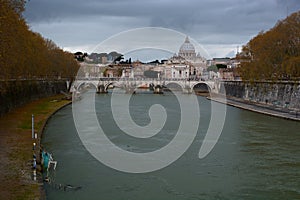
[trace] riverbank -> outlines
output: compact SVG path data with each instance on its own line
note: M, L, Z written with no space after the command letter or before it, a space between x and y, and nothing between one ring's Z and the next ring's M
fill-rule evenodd
M213 95L213 97L208 97L209 100L212 100L220 103L224 103L230 106L236 107L242 109L267 115L295 121L300 121L300 112L284 108L276 107L272 106L274 105L258 103L241 99L240 98L230 97L226 97L226 101L225 102L224 98L217 95Z
M0 170L0 199L41 199L41 189L42 185L37 181L32 180L32 168L33 142L36 142L38 147L40 139L35 140L31 138L31 115L34 114L35 124L35 130L38 134L38 138L40 138L43 129L49 117L60 108L70 103L68 100L63 100L63 95L54 96L33 101L21 107L15 109L1 117L0 118L0 163L1 161Z

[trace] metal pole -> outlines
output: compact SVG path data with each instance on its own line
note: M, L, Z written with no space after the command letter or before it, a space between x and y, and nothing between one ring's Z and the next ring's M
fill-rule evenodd
M32 113L32 140L34 137L34 115Z

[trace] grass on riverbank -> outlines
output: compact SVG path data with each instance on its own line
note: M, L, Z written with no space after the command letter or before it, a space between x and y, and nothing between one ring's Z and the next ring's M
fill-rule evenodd
M1 161L0 170L0 199L40 199L41 197L39 184L31 179L32 172L31 168L32 162L32 144L34 141L31 137L31 117L34 113L35 123L35 132L41 134L42 129L46 121L53 112L71 101L62 100L62 95L40 99L27 104L12 111L0 118L0 163Z

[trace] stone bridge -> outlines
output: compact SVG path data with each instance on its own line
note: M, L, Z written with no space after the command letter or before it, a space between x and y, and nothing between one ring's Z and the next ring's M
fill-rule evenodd
M80 88L86 85L91 85L95 87L98 93L107 93L110 86L113 87L121 88L125 90L130 93L135 92L137 88L149 87L153 89L154 93L162 93L163 88L173 88L175 83L181 89L183 93L192 93L195 87L201 85L207 86L208 90L211 92L218 93L220 89L220 84L216 81L206 81L186 79L177 79L171 78L173 79L159 78L128 78L114 77L110 78L106 77L100 78L85 78L77 79L73 83L71 88L71 92L80 90Z

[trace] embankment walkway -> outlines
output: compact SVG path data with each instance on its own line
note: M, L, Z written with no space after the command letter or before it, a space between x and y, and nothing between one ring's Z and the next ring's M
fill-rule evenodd
M208 99L221 103L225 103L228 105L247 110L254 112L281 118L285 119L299 121L300 123L300 112L298 111L291 110L286 108L274 107L273 105L257 103L232 97L227 97L225 102L223 97L214 96L213 98L208 97Z

